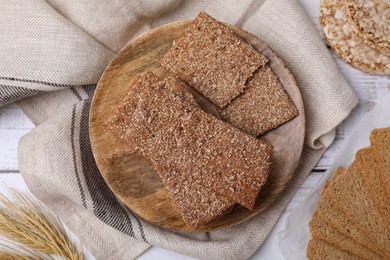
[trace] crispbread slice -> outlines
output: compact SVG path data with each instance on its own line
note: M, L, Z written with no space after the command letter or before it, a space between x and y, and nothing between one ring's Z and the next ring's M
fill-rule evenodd
M354 224L363 232L368 236L372 235L375 240L375 245L379 247L387 256L390 256L390 249L388 246L390 243L390 236L386 231L386 229L380 217L368 192L363 185L358 168L354 161L350 166L345 174L341 174L336 180L331 182L329 186L329 194L333 202L348 218Z
M387 198L390 199L390 127L386 128L375 129L371 132L370 139L372 145L376 147L377 151L381 154L378 156L380 156L383 162L383 170L379 172L380 174L380 179L382 180L382 184L386 192Z
M289 121L298 115L298 111L293 102L270 67L267 65L258 70L248 82L244 93L238 97L222 110L220 114L223 119L243 131L256 136L263 134Z
M318 239L312 239L311 241L310 239L307 249L307 256L309 260L329 260L333 259L346 260L360 260L361 258L349 252L340 249L322 240Z
M258 193L267 180L269 169L269 162L272 149L270 145L241 132L227 124L204 112L196 106L185 106L186 100L181 98L177 107L173 102L169 102L168 110L172 117L166 122L156 124L157 128L164 124L168 126L168 132L162 128L154 132L152 141L143 145L142 150L151 155L148 157L156 160L156 165L163 163L169 170L175 169L175 171L191 173L189 177L222 195L252 210ZM156 149L156 144L163 143L167 146ZM150 125L155 125L159 117L153 119ZM172 78L168 85L173 85L176 80ZM167 88L168 96L173 93ZM171 140L165 137L172 136ZM164 80L168 83L170 78ZM161 102L160 96L157 102ZM173 144L168 142L173 140Z
M378 254L382 256L390 257L390 254L386 255L381 248L377 246L374 238L372 234L367 234L361 231L354 223L350 222L347 216L341 211L336 207L329 195L329 183L326 183L322 191L321 196L314 214L318 214L319 217L330 225L334 229L345 236L355 241L363 247L363 248L368 247L375 251ZM343 174L345 174L345 169L340 167L334 172L331 182L337 181L337 178Z
M390 234L390 200L388 196L385 196L386 192L380 174L381 172L390 171L390 169L386 169L384 163L383 157L380 150L376 149L380 147L375 146L368 149L362 150L356 156L355 161L357 165L360 175L363 181L363 185L368 191L373 201L374 205L380 216L384 225Z
M189 176L187 178L192 179L226 197L250 209L253 208L255 200L260 189L266 182L270 166L269 163L271 151L270 146L252 139L249 135L245 135L232 127L216 119L212 116L200 111L194 111L187 120L181 121L180 125L174 126L171 124L169 131L163 129L154 135L154 141L148 142L142 149L155 165L163 163L167 170L178 172L188 172ZM172 137L172 140L176 140L171 144L168 136ZM157 142L159 149L155 149Z
M127 132L128 128L127 125L125 109L129 106L136 107L137 98L134 98L138 95L142 95L147 97L148 93L142 93L141 91L143 82L148 82L148 84L157 84L160 79L153 74L148 73L143 76L143 80L139 77L132 83L128 89L128 93L124 99L121 103L116 109L114 114L112 114L105 124L106 128L117 137L124 141L128 141L128 139L137 135L131 135L131 133ZM135 142L128 142L128 145L135 149Z
M200 227L214 219L229 212L235 203L231 200L218 194L210 189L189 179L187 174L185 174L175 171L175 169L168 169L154 163L153 165L163 181L165 187L178 208L186 224L194 229Z
M224 107L232 100L243 92L247 79L252 76L257 69L265 65L267 61L266 57L261 54L248 44L231 30L214 19L202 11L192 23L174 43L169 51L165 54L160 63L167 70L176 74L185 82L189 84L220 108Z
M145 106L157 106L160 102L170 104L170 108L180 109L175 99L185 100L187 106L195 106L196 104L191 95L184 91L180 86L180 82L177 82L173 79L167 79L169 88L175 91L175 95L170 91L164 91L167 85L152 73L147 73L134 84L130 89L128 94L115 113L108 121L106 125L110 131L136 149L141 149L154 141L162 141L160 139L165 137L161 133L167 132L166 128L168 122L168 118L163 116L158 118L149 110L149 114L143 114ZM162 168L158 163L154 163L154 167L156 171L162 179L168 192L178 208L186 224L194 229L203 225L229 211L234 204L233 201L190 179L184 174ZM151 124L151 119L156 120L155 124ZM150 138L153 134L157 136L153 139ZM149 156L148 152L143 152L144 155ZM130 123L132 127L128 127Z
M380 260L383 258L367 248L362 246L355 241L348 237L342 234L336 230L320 217L319 214L314 214L309 224L312 238L317 238L322 240L335 247L340 249L351 253L364 259L371 260L378 259L376 260Z
M150 160L166 184L177 183L177 175L185 175L187 182L199 184L211 189L231 201L239 203L247 208L252 209L259 190L266 182L270 168L270 158L272 151L271 145L244 133L224 122L204 112L197 106L195 101L189 102L186 90L176 78L168 78L161 83L145 84L136 91L132 87L128 96L133 96L125 101L135 101L128 103L122 103L118 112L126 127L124 139L139 150L146 157ZM174 90L174 86L182 90ZM147 80L146 76L140 80Z
M182 82L178 81L171 77L167 78L166 82L162 81L152 72L149 72L138 78L129 88L128 93L115 112L107 121L106 127L118 137L123 140L127 141L127 143L135 148L138 146L144 146L147 139L150 135L156 132L163 126L169 124L170 119L167 113L163 116L157 118L155 115L158 112L154 110L147 111L148 114L144 114L143 107L157 107L162 103L170 102L171 109L182 110L184 105L179 102L171 102L177 100L185 102L186 107L196 107L198 106L192 95L186 90ZM170 91L164 93L164 90L168 84ZM130 122L133 127L127 127ZM137 115L134 111L141 113ZM148 118L147 122L143 119ZM145 127L147 123L149 127ZM153 124L150 123L154 120Z

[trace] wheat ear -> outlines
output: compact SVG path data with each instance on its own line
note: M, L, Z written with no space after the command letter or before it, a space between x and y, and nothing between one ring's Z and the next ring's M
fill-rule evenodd
M84 256L83 252L78 250L77 246L74 244L64 226L58 218L39 201L31 196L17 191L14 189L8 189L12 196L12 200L5 197L4 195L0 194L0 232L2 236L10 240L41 253L46 254L59 255L71 260L83 260Z

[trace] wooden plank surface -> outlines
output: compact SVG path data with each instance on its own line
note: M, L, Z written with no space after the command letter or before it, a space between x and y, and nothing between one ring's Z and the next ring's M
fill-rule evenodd
M17 146L19 139L33 128L33 125L29 119L24 115L22 111L18 109L16 105L12 104L0 109L0 173L18 172L17 155Z

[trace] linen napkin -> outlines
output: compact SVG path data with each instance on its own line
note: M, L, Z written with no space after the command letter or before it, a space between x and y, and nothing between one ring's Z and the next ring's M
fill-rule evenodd
M335 64L310 20L297 0L215 0L184 1L176 0L163 1L153 0L137 1L115 0L110 1L98 0L89 1L77 0L1 0L0 8L0 105L16 102L37 127L21 139L18 149L19 168L31 192L53 210L78 237L97 259L131 259L137 257L151 245L162 247L199 258L216 259L240 259L250 257L265 239L288 202L335 136L335 128L350 112L357 102L357 98ZM183 233L166 230L146 222L123 206L115 197L103 180L94 161L89 141L88 126L89 109L96 84L104 69L117 52L130 41L153 28L169 22L194 18L201 10L222 21L238 25L268 43L285 62L296 78L304 99L306 118L306 139L301 161L291 182L278 200L259 215L244 223L227 229L205 233Z

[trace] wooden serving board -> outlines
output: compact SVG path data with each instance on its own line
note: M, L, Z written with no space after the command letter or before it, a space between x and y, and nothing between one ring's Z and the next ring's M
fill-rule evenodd
M155 29L143 35L128 45L115 57L102 76L96 90L93 100L90 113L90 136L93 153L100 172L115 195L131 210L147 221L166 228L181 231L209 231L228 227L242 222L258 214L278 198L290 180L299 161L301 155L305 133L305 121L303 104L300 92L292 75L281 60L265 43L249 33L233 25L226 24L245 40L268 58L272 69L279 79L299 110L299 116L287 123L260 138L270 142L274 147L272 157L273 165L268 182L260 192L253 211L248 210L238 205L228 214L209 223L205 226L196 230L190 230L183 221L176 207L165 189L161 180L149 161L120 141L106 130L103 125L126 95L129 87L138 76L150 70L163 79L167 73L159 64L159 60L171 46L174 39L178 38L191 21L181 21L165 25ZM203 109L218 116L215 108L205 99L198 95L194 96Z

